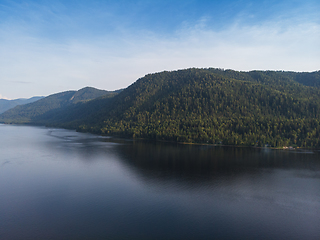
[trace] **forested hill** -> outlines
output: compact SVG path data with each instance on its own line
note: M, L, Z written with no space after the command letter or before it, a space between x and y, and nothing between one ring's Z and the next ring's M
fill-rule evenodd
M70 105L66 108L59 108L50 114L46 113L31 119L33 123L64 127L101 134L184 142L223 144L253 146L263 146L268 145L277 147L286 146L294 146L320 148L320 87L319 80L320 72L302 73L275 71L262 71L240 72L231 70L215 69L188 69L176 71L149 74L114 96L103 97L82 103Z
M17 106L7 111L0 115L0 121L7 123L38 123L38 119L39 119L45 114L53 113L53 116L55 111L64 109L68 109L68 107L77 105L96 98L106 95L113 95L116 93L97 89L90 87L86 87L77 91L68 91L50 95L50 96L43 98L38 101L31 103Z
M301 79L297 80L299 73L266 71L239 72L230 70L212 69L188 69L178 71L150 74L140 79L109 101L103 109L81 124L77 123L72 127L78 127L79 130L107 134L185 142L213 143L217 144L254 145L263 146L267 144L274 146L283 146L294 145L306 147L319 147L320 88L307 86L311 82L305 82ZM319 72L305 74L310 78L317 79ZM314 86L318 86L316 80Z
M0 99L0 114L18 105L21 105L34 102L44 97L31 97L33 98L26 99L22 98L20 99L8 100L4 99Z

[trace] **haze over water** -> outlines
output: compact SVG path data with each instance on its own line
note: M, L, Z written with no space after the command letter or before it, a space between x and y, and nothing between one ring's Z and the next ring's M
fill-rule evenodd
M262 149L186 145L168 143L124 140L74 132L69 130L22 126L0 125L0 239L320 239L320 153L309 151L303 152Z

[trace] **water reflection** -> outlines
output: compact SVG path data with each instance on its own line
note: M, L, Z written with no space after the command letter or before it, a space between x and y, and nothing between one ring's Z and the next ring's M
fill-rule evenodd
M261 171L265 171L278 169L305 170L310 170L316 178L320 169L319 154L308 154L307 156L301 153L279 150L244 148L186 145L166 143L139 141L134 141L133 144L118 146L121 160L135 169L137 173L147 178L152 178L153 176L157 178L169 178L171 177L193 182L204 181L214 178L223 176L227 178L231 178L243 174L260 174Z
M263 149L203 146L119 139L79 133L67 130L12 126L0 126L1 165L0 172L0 239L215 239L320 239L320 168L319 153L309 153Z

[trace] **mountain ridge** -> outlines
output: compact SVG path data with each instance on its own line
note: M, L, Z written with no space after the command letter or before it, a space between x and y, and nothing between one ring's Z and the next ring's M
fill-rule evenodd
M34 102L43 98L43 96L34 96L36 97L26 98L22 98L10 100L6 99L0 99L0 114L12 108L13 108L18 105L23 105L25 104Z
M79 103L83 103L101 96L115 93L103 90L96 89L91 87L86 87L76 91L72 90L63 92L56 93L43 98L38 101L24 105L20 105L13 108L5 112L0 115L0 121L3 121L5 123L25 123L38 124L33 119L53 110L62 108L66 108L71 105L75 105Z
M261 146L268 145L276 147L292 145L302 147L320 148L320 104L319 71L308 73L300 73L277 71L258 71L242 72L231 70L208 68L204 69L192 68L174 71L167 71L145 75L119 93L69 105L65 108L58 108L33 119L30 123L69 128L100 134L123 136L133 138L143 138L181 142L239 145L248 146Z

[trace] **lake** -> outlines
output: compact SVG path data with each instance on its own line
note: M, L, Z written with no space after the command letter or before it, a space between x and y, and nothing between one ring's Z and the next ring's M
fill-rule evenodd
M152 239L320 239L320 154L316 151L298 151L195 145L128 140L97 136L68 130L26 126L0 125L0 240L24 239Z

